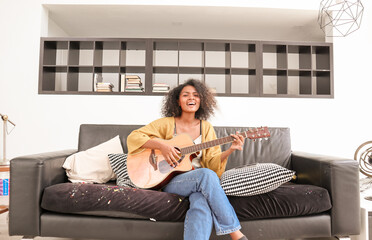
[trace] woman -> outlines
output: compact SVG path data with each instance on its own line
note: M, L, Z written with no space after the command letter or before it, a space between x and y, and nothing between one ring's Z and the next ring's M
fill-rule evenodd
M242 150L242 146L244 142L244 138L237 134L232 134L234 141L228 150L221 152L219 145L202 151L197 157L192 160L192 164L195 170L178 175L171 180L163 189L163 191L189 197L190 204L190 208L187 212L184 227L184 240L208 240L214 224L217 235L229 234L233 240L243 240L247 239L240 231L241 227L234 210L220 185L219 178L224 171L227 161L229 155L236 150ZM162 112L165 117L157 120L139 129L132 132L128 137L127 142L129 153L134 153L142 148L156 149L160 150L164 158L170 165L174 167L178 165L179 151L175 148L164 141L160 141L157 139L172 139L176 134L187 133L197 143L209 141L216 139L215 131L210 123L206 121L213 113L216 106L216 102L214 96L204 84L197 80L192 79L175 88L170 91L166 97L163 106Z

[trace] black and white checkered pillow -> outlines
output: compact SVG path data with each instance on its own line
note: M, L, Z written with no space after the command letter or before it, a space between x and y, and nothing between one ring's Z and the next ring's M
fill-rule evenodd
M225 171L222 175L220 179L221 185L227 195L234 196L251 196L260 194L268 192L273 190L277 188L284 183L290 181L295 174L295 172L273 163L258 163L258 164L236 168Z
M111 167L116 175L117 175L117 185L120 186L126 187L137 188L136 187L131 181L128 174L127 167L127 154L110 154L108 155Z

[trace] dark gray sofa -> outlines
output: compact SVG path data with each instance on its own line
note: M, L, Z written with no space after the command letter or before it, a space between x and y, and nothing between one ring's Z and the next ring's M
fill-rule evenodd
M151 240L182 239L183 227L183 221L152 221L143 218L116 216L109 216L85 213L81 214L66 213L46 210L41 207L44 191L49 187L68 182L65 172L62 166L66 157L76 152L88 149L110 139L119 134L123 143L124 152L127 152L125 141L127 135L134 129L141 127L136 125L97 125L85 124L80 127L78 150L69 150L19 157L11 160L10 191L9 234L25 236L48 236L70 238L99 239L147 239ZM275 217L263 218L241 221L242 231L250 240L257 239L294 239L318 237L347 236L358 234L360 227L359 178L357 162L351 159L344 159L327 156L316 155L291 151L290 132L288 128L268 128L272 136L266 141L245 141L244 151L236 151L230 156L227 169L256 162L260 163L272 162L296 171L297 177L295 185L313 185L321 187L328 191L332 206L330 210L315 214L287 217ZM223 137L235 132L247 130L247 127L214 127L218 137ZM228 236L217 237L213 232L211 239L229 239Z

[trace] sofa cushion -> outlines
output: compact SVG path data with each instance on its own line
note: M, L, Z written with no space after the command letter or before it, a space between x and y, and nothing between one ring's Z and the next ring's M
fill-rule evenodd
M105 183L116 178L116 176L112 169L109 161L108 154L113 153L123 153L123 151L119 136L117 136L109 140L98 145L83 151L78 152L68 157L64 162L63 167L66 171L66 174L71 182Z
M101 124L82 124L80 127L79 134L78 151L83 151L93 147L114 137L118 135L120 136L121 144L122 142L123 152L127 153L128 151L126 144L126 140L128 135L134 130L143 126L141 125L123 125Z
M177 195L158 191L127 188L114 185L100 184L62 183L45 188L42 200L41 207L46 210L55 212L94 215L100 216L119 217L142 219L148 219L160 221L183 221L186 213L189 207L189 203L188 199ZM286 217L290 217L320 213L331 209L330 199L327 190L311 185L285 184L268 193L246 197L228 197L235 210L240 220L246 220L266 218Z
M295 172L273 163L260 163L252 165L245 166L228 170L223 173L220 180L221 185L225 192L229 196L251 196L260 194L268 192L273 190L277 188L284 183L290 181L295 174Z
M136 187L132 182L129 177L127 169L127 154L110 154L108 155L110 163L110 164L117 177L116 181L116 185L123 187L127 187L136 188Z
M290 217L311 215L327 211L332 208L330 197L328 192L326 189L312 185L304 185L289 183L285 183L278 188L270 192L264 194L245 197L236 197L230 196L229 198L230 202L235 209L238 217L241 221L246 220L262 219L267 218Z
M47 210L64 213L86 213L92 212L96 215L103 215L112 212L111 216L118 216L118 212L127 213L133 218L144 218L165 221L183 221L186 212L189 206L188 199L174 194L157 191L139 189L122 187L111 184L94 184L72 183L62 183L45 188L42 200L41 207ZM119 216L123 216L121 213ZM94 213L101 212L98 214Z
M226 170L237 167L251 164L260 163L274 163L284 167L290 169L291 148L290 129L288 128L268 128L270 133L270 137L266 140L253 141L247 138L244 142L243 151L235 151L229 156L229 160L226 166ZM214 127L216 134L218 138L227 136L237 131L242 132L249 130L249 127L221 127L217 126ZM230 147L230 144L221 145L222 152L226 150Z

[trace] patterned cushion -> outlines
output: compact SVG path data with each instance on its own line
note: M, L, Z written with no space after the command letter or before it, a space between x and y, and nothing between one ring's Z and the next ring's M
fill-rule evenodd
M111 167L117 176L117 184L118 186L136 188L136 187L131 181L128 174L127 169L127 154L110 154L108 155Z
M294 171L287 169L276 164L270 163L258 163L258 164L236 168L231 169L224 172L221 177L221 185L227 195L232 196L251 196L260 194L268 192L273 190L277 188L284 183L291 180L295 173Z

